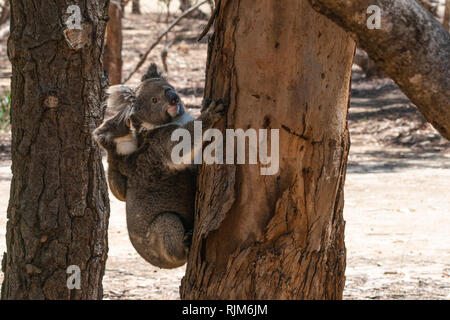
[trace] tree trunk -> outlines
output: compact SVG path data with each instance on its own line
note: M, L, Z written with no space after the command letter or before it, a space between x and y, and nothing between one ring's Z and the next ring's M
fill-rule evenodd
M102 299L102 281L107 253L107 229L109 213L109 201L100 152L90 135L103 118L102 98L106 82L101 61L108 1L102 0L88 0L80 3L81 30L75 29L67 12L70 2L41 1L37 7L34 1L12 1L11 34L8 43L8 52L12 65L12 104L11 108L12 128L12 178L10 198L7 216L7 252L4 256L3 265L5 276L2 286L1 299ZM68 290L68 280L76 273L67 273L69 266L80 267L81 289ZM76 16L76 10L71 12Z
M341 299L344 285L345 258L343 208L343 191L349 143L346 118L349 100L351 69L355 46L353 40L330 21L314 12L306 0L273 0L245 1L220 1L214 36L209 48L205 97L224 98L229 102L225 128L279 129L280 170L276 175L261 176L260 165L203 165L199 170L193 241L186 272L181 285L181 298L186 299ZM225 125L223 121L217 126L224 131ZM269 145L274 146L277 142L272 140Z
M116 3L111 2L108 10L109 20L107 25L106 36L106 41L104 55L103 59L104 63L105 69L108 73L110 85L120 84L122 79L122 47L122 10L121 6Z
M426 118L445 138L450 139L450 91L448 86L450 82L450 35L437 20L432 17L430 13L415 1L405 0L360 0L356 1L338 0L309 0L317 11L327 16L348 32L369 55L382 70L395 81ZM382 11L381 30L367 28L367 8L371 5L377 5Z
M446 30L449 31L450 31L450 0L446 0L445 5L445 11L444 15L443 24Z
M6 22L10 19L10 7L9 0L7 2L6 0L2 7L2 9L0 15L0 25L1 25Z
M180 8L181 12L184 12L188 10L194 5L199 2L197 0L197 2L193 4L192 0L181 0L179 10ZM198 9L191 13L190 16L191 18L198 19L206 19L210 18L199 9Z
M132 0L132 13L135 14L141 14L140 5L140 0Z
M183 12L187 10L192 6L191 1L192 0L181 0L180 3L180 10Z

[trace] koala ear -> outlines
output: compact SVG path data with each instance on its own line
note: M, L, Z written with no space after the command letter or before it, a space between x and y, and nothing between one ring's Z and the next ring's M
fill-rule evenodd
M149 79L156 79L154 78L164 79L161 73L158 72L158 69L156 64L154 63L152 63L149 68L147 72L141 79L142 82Z
M134 89L129 86L125 85L115 85L110 87L107 91L108 95L107 103L107 107L116 112L120 112L132 106L133 103L135 102L136 96Z

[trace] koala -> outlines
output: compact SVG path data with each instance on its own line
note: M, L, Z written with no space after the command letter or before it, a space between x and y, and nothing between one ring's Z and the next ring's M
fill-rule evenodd
M172 86L157 73L156 69L153 65L142 81L135 89L124 85L114 86L109 89L108 107L118 111L116 115L106 121L94 131L94 138L107 153L108 169L107 175L110 188L115 197L126 202L126 214L129 237L136 251L147 261L153 265L163 268L174 268L182 266L187 260L193 225L196 173L196 165L174 164L171 159L172 148L179 142L171 141L171 136L174 130L183 127L193 135L194 128L193 119L186 111L178 95ZM201 121L204 129L208 128L221 118L226 106L220 102L205 103L201 114L197 120ZM194 157L193 151L190 157Z

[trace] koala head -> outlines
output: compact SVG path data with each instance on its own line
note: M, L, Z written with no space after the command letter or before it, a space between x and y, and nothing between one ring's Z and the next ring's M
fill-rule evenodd
M157 71L155 65L152 65L146 75L142 78L142 82L135 88L125 85L121 85L113 86L109 88L108 106L114 110L122 112L127 119L127 124L132 126L136 129L144 128L149 129L172 122L176 118L184 114L185 111L180 98L175 90Z

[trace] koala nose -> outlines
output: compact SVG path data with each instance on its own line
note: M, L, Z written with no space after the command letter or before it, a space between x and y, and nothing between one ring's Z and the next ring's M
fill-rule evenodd
M177 105L179 103L180 99L178 95L175 91L171 89L166 91L165 95L168 100L170 105Z

